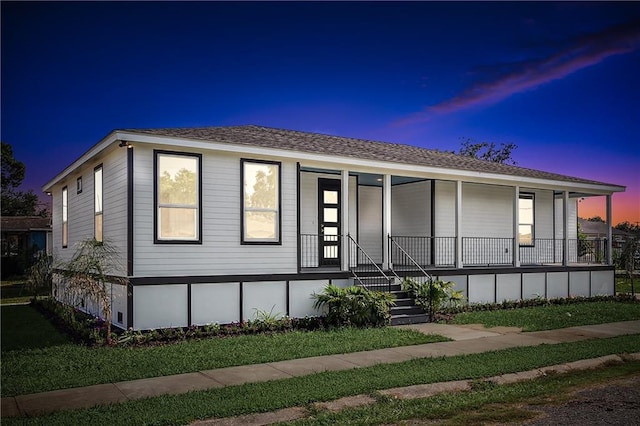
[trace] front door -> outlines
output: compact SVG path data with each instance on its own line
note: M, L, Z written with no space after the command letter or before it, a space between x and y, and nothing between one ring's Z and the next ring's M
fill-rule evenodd
M340 189L341 181L334 179L324 179L320 178L318 181L319 195L318 199L319 237L319 252L320 266L340 266L340 260L341 244L340 239L340 218L341 214L340 199Z

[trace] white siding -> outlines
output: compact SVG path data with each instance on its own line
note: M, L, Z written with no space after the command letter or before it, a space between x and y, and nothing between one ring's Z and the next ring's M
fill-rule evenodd
M553 191L541 190L534 190L521 187L520 192L533 193L535 202L534 209L534 233L535 241L533 246L524 246L520 247L520 260L522 265L553 263L561 261L561 249L562 245L554 241L554 204Z
M82 241L94 237L94 167L103 164L103 229L104 241L109 243L118 254L116 263L110 273L116 275L126 275L127 237L127 149L115 149L108 154L84 165L81 169L70 175L63 181L52 189L53 254L56 260L64 262L70 260L75 253L78 244ZM68 248L62 248L62 208L61 193L64 186L68 187L68 219L69 239ZM82 176L82 192L78 194L76 188L76 180Z
M431 230L431 181L423 181L406 184L392 186L392 232L393 236L430 236Z
M464 237L488 237L509 238L513 237L513 189L509 187L490 185L463 183L462 188L463 195L462 206L462 232Z
M382 222L383 218L382 203L382 187L364 186L359 186L359 217L358 242L361 247L371 258L375 263L382 263L382 248L383 243Z
M454 237L456 234L456 182L448 181L438 181L435 182L435 219L435 237Z
M134 274L140 276L234 274L292 273L297 271L296 182L296 162L283 162L281 166L282 179L281 198L281 222L282 234L281 245L241 245L240 157L216 152L202 152L202 244L154 244L153 237L154 233L153 160L153 149L145 147L135 147L134 232Z
M513 188L500 186L465 183L462 186L462 221L463 251L463 265L472 265L511 264L513 258L512 254L513 246L511 239L513 235L513 211L514 195ZM468 239L472 236L476 239Z

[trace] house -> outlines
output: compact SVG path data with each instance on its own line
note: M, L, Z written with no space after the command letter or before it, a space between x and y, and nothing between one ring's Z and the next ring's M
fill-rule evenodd
M592 221L578 217L578 227L581 233L585 236L586 240L584 244L587 250L591 250L591 255L598 256L603 256L606 252L606 247L608 235L608 224L604 222ZM611 230L611 248L614 256L622 250L626 241L635 238L634 234L613 228Z
M121 253L120 275L130 278L128 287L112 285L114 325L139 329L231 322L253 318L259 310L299 317L316 314L311 296L330 282L342 286L356 283L390 291L401 277L435 277L454 282L471 303L538 297L608 294L614 293L614 270L610 259L585 259L579 254L577 234L577 199L588 196L605 196L610 219L612 194L626 189L622 186L502 164L405 145L254 126L114 130L42 188L53 195L54 253L60 261L72 257L74 244L85 238L108 239Z
M5 279L12 276L23 275L32 263L36 254L41 251L51 254L52 242L51 218L39 216L2 216L0 223L1 236L0 241L2 261L2 278Z

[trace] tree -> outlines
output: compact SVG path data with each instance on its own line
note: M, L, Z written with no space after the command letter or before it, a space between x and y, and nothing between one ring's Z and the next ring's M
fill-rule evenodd
M636 234L640 236L640 226L637 222L635 225L629 222L630 221L626 221L624 222L619 223L613 228L626 232Z
M592 222L604 223L606 221L599 216L597 215L586 219L587 221Z
M26 168L24 164L14 158L12 146L3 142L1 144L1 152L2 156L1 161L1 214L4 216L47 216L47 209L38 209L39 202L38 197L32 190L24 191L20 191L16 188L20 186L24 179Z
M128 278L116 276L119 269L118 251L106 241L98 241L92 238L81 241L72 259L61 266L61 273L65 280L68 301L75 305L81 304L91 301L98 305L104 318L106 327L106 343L111 345L111 325L112 317L110 285L128 285Z
M457 153L458 155L471 157L483 160L504 164L517 165L516 161L512 157L512 153L518 146L510 142L509 144L501 143L498 148L494 142L477 142L472 139L468 138L461 142L461 147Z

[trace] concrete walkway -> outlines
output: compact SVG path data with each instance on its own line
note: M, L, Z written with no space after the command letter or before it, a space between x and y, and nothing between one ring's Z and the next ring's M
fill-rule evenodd
M323 356L225 368L182 374L76 388L2 398L1 409L2 417L39 415L58 411L92 407L98 405L111 404L167 394L176 394L235 385L296 377L326 371L334 371L365 367L385 363L396 363L416 358L452 356L492 351L515 347L555 344L597 338L601 338L640 333L640 321L623 322L566 328L557 330L523 333L513 328L484 329L478 326L459 326L439 324L419 324L400 327L412 329L428 334L436 334L448 337L454 341L383 349L345 354Z

